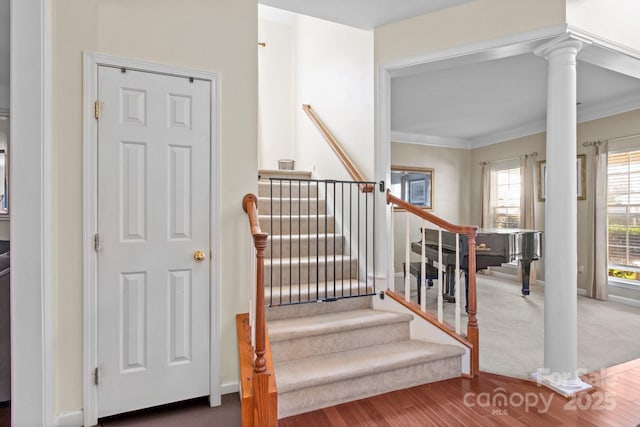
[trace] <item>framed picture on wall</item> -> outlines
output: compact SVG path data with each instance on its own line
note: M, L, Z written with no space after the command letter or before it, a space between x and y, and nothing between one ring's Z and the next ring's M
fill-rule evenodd
M579 154L576 159L576 173L577 195L577 200L586 200L586 154ZM542 202L546 200L547 179L546 166L546 161L538 161L538 201Z
M429 210L433 210L433 182L434 170L431 168L424 168L397 166L391 166L391 181L390 190L393 195L418 207ZM402 210L399 207L395 210Z

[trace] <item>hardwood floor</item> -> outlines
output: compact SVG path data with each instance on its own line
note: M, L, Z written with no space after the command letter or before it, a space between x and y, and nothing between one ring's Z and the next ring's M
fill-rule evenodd
M454 379L385 394L295 416L280 420L279 427L306 426L326 427L381 426L587 426L635 427L640 425L640 359L608 369L604 372L585 375L583 379L595 387L571 399L567 399L533 382L490 374L482 373L475 379Z
M389 393L279 420L279 427L327 427L382 426L386 427L431 426L532 426L637 427L640 423L640 359L606 369L603 373L588 374L582 379L594 385L593 389L569 400L533 382L484 373L474 380L459 378ZM236 393L223 396L221 408L209 408L205 401L198 401L124 415L103 420L100 425L106 427L178 426L182 427L241 426L239 398ZM10 426L10 407L0 407L0 427Z

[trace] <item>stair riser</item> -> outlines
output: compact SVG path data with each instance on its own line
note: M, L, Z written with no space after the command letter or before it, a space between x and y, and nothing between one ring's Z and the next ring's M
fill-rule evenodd
M298 235L282 236L272 236L267 244L264 257L269 258L273 255L274 258L281 257L304 257L320 255L320 256L337 254L340 255L343 253L344 239L341 235L336 235L334 240L334 235L316 235L300 237Z
M321 216L319 219L306 217L294 217L280 222L278 218L273 218L273 221L263 216L260 220L261 229L265 232L273 235L299 233L304 234L327 233L333 233L334 229L334 217L329 217L325 218Z
M347 260L343 263L339 261L334 262L330 260L326 263L321 260L317 266L314 259L314 263L308 264L283 265L282 268L278 265L271 266L265 264L265 283L267 286L273 284L274 286L279 285L301 284L321 282L353 278L357 278L358 268L355 260Z
M460 356L426 362L420 364L336 382L278 394L278 419L306 412L397 390L461 376L461 359Z
M341 285L342 282L336 282L335 290L332 284L325 285L321 283L319 287L314 283L286 286L266 286L265 291L265 298L266 304L279 308L288 304L295 304L296 307L335 304L335 301L323 302L326 298L335 299L358 300L373 293L373 288L362 283L355 282L351 288Z
M370 308L372 303L371 297L359 297L357 298L347 298L334 301L308 304L300 304L280 306L267 307L266 314L267 321L307 316L313 316L323 314ZM367 289L363 289L364 294ZM267 299L270 297L267 294ZM309 301L309 298L304 299Z
M269 197L272 195L277 198L283 197L304 198L315 198L318 194L318 188L316 183L305 183L301 182L299 186L297 182L292 182L290 187L288 182L284 182L280 185L277 181L272 184L268 182L259 182L258 197Z
M271 341L271 347L274 362L281 362L332 353L381 344L386 344L409 339L409 322L401 322L372 326L354 330L298 338L277 342Z
M280 216L282 216L283 220L288 220L288 215L312 215L314 221L316 213L321 215L326 213L326 204L323 200L309 199L285 199L275 198L271 199L267 198L260 198L258 202L259 210L260 214L267 215L278 215L274 220L280 220Z

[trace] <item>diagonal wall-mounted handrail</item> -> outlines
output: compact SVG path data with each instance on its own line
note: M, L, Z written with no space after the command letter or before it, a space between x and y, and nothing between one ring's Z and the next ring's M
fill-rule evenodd
M336 154L341 162L343 164L354 181L367 181L352 160L348 156L332 133L328 129L324 123L309 104L303 104L303 109L308 116L323 136L329 145ZM374 185L368 184L361 184L360 189L363 192L373 192L374 188Z
M477 315L476 269L476 247L475 243L477 232L477 226L465 226L453 224L447 221L409 203L393 195L387 189L387 203L401 208L412 214L441 228L452 233L463 234L467 236L468 254L468 308L467 339L472 345L470 375L475 376L479 371L479 333ZM424 261L421 261L421 265L424 265ZM407 237L408 235L408 224L407 226ZM426 277L423 272L422 277Z

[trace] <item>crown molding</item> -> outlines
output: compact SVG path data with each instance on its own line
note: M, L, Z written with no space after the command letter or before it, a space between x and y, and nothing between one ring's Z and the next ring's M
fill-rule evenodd
M391 142L413 144L439 147L465 149L470 149L471 147L470 141L466 139L427 135L420 134L391 131Z
M540 133L546 131L546 120L544 119L538 121L532 122L519 126L508 129L506 129L474 139L470 141L470 148L474 149L491 145L523 137Z
M632 93L628 96L615 99L608 102L589 107L582 108L578 107L577 118L578 123L581 123L631 111L640 108L640 93Z

